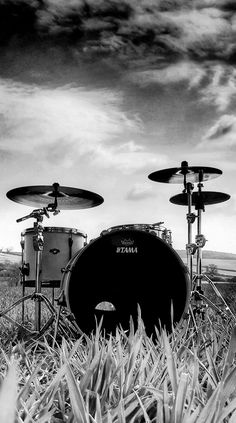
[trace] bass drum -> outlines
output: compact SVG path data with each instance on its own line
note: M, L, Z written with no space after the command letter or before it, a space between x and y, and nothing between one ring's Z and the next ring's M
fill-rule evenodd
M64 293L65 305L74 315L78 325L83 332L88 333L94 329L96 325L95 321L100 319L103 314L103 327L109 332L114 332L116 326L120 324L123 329L129 329L130 315L136 325L138 305L141 309L141 316L148 334L154 333L154 326L162 326L171 331L172 313L174 324L178 323L187 310L190 296L190 282L187 269L174 249L155 234L134 229L122 229L108 232L93 240L70 261L63 276L61 288ZM100 304L105 302L111 304L110 310L98 310Z

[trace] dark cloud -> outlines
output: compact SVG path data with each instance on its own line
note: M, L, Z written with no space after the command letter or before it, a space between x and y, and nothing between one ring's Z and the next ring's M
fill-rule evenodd
M0 0L0 43L4 44L14 37L20 37L24 38L34 34L37 32L37 11L40 6L40 1L33 0L30 2L26 0L14 1Z
M236 7L234 1L224 0L213 1L203 0L188 1L188 0L135 0L131 2L127 0L16 0L0 0L0 46L22 45L26 46L38 43L44 45L45 50L53 45L76 50L83 60L101 57L119 61L127 66L134 66L138 63L145 62L147 66L157 66L161 63L179 60L187 56L196 60L222 60L232 62L236 60L235 40L236 32L232 24Z

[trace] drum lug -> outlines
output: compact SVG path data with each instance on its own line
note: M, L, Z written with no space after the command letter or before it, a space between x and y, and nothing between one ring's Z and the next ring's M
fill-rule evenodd
M61 268L61 273L64 273L62 274L67 273L72 271L72 267L70 266L66 266L68 267Z
M30 268L29 263L24 263L20 268L21 274L25 276L29 276L30 270Z
M58 297L56 298L55 299L56 303L57 301L58 306L66 307L66 303L64 291L61 291Z
M194 255L196 253L197 249L197 245L194 243L188 243L190 244L186 244L186 250L189 255Z
M67 316L67 318L70 322L74 322L76 319L75 320L75 315L73 313L69 313Z

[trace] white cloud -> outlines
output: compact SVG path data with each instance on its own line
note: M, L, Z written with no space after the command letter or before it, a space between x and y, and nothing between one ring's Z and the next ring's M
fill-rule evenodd
M211 68L212 75L210 83L205 87L201 91L202 97L202 101L211 104L215 105L218 110L222 112L226 110L230 105L232 100L236 98L236 70L230 66L217 65Z
M45 157L50 155L50 159L60 160L65 167L71 166L81 155L85 155L89 158L93 157L100 166L106 166L110 164L117 166L122 165L128 166L133 157L141 148L132 141L117 147L120 138L125 139L129 138L129 134L134 134L141 131L140 123L137 118L129 118L122 110L122 98L120 94L106 90L94 90L88 91L84 89L67 86L55 89L41 88L0 80L0 125L1 129L0 142L0 147L8 151L32 154ZM129 157L124 158L127 152ZM131 167L137 167L131 163Z
M212 149L213 148L225 150L228 148L236 146L236 115L226 115L221 116L215 123L212 127L209 128L202 140L199 144L197 148L208 148Z
M146 183L136 183L132 188L127 194L126 198L129 200L134 201L140 200L152 197L155 195L152 188Z
M167 84L178 83L183 81L187 81L190 87L199 86L199 85L206 74L206 70L202 66L190 61L180 61L180 62L173 64L161 69L157 69L141 71L131 72L127 77L135 83L141 86L145 86L151 83L157 83L165 85Z
M144 149L145 148L131 142L132 143L125 143L120 146L112 146L108 148L101 146L97 150L93 158L93 162L98 165L109 168L114 167L120 169L123 173L128 174L135 172L139 170L150 169L168 164L168 160L166 155L162 154L157 155Z
M183 9L177 13L175 12L167 13L168 17L173 19L173 20L178 26L182 28L182 34L181 39L184 44L189 47L190 44L205 39L210 36L215 38L221 34L228 35L231 31L231 26L229 22L225 19L222 12L215 8L205 8L201 10L193 9Z

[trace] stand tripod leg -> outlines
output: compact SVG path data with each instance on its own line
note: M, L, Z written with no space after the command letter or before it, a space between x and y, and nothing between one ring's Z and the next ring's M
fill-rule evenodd
M23 275L22 280L22 296L24 299L25 295L25 278ZM24 326L25 310L25 305L23 300L22 305L22 323Z
M52 347L54 348L55 343L57 334L58 332L59 322L61 310L62 306L60 305L59 305L56 319L55 326L54 334L53 339L53 343Z
M217 288L213 282L207 275L203 275L203 276L208 282L214 291L216 295L220 298L223 303L227 312L228 310L229 312L235 321L236 321L236 317L223 297L220 292Z
M35 333L13 319L11 317L7 316L7 313L14 309L17 306L21 303L24 304L25 301L32 298L32 295L30 294L16 301L16 302L6 309L0 312L0 318L2 317L14 324L20 328L22 328L28 332L28 333L33 334Z

